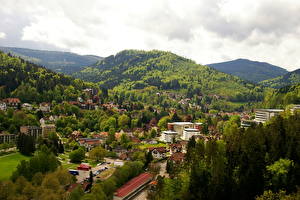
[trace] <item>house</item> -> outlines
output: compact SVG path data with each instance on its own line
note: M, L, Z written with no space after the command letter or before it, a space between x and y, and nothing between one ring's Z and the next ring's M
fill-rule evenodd
M29 111L33 109L33 106L30 104L28 103L24 103L20 106L24 109L29 110Z
M53 124L57 121L58 117L59 116L51 115L50 117L46 117L42 118L39 120L41 125L48 124Z
M69 137L73 139L73 140L77 140L79 138L83 137L80 131L73 131L70 135Z
M152 180L153 179L153 175L149 173L145 172L134 178L129 181L121 187L119 189L118 188L114 194L113 200L126 200L130 199L145 188Z
M43 124L42 126L41 124L42 132L43 137L48 137L49 133L54 133L56 132L56 128L55 124Z
M20 129L20 133L28 135L34 137L35 139L39 139L37 138L43 135L42 132L42 128L37 126L21 126Z
M279 113L283 112L285 110L279 109L256 109L255 112L255 117L254 121L258 123L264 123L273 117L279 115Z
M89 151L95 147L96 147L102 144L103 142L104 141L100 139L84 138L79 138L78 141L79 145L82 146L83 146Z
M160 140L167 143L173 143L176 139L178 136L178 132L169 130L167 131L163 131L161 135Z
M148 151L152 153L153 158L158 159L162 159L166 157L167 150L166 147L151 147L147 149L149 150Z
M39 106L39 110L43 112L50 112L51 110L51 104L46 102L42 102L44 103L40 103Z
M182 152L183 148L182 150L182 145L179 143L173 143L175 144L170 144L169 146L171 154L179 152Z
M84 163L80 164L77 168L77 170L89 171L91 168L92 167L86 164L82 164Z
M2 133L4 132L0 133L0 144L5 143L15 143L17 137L18 136L14 134Z
M0 100L0 110L5 111L6 111L7 107L6 103L5 102L1 102Z
M177 153L174 153L170 156L168 160L174 163L179 164L183 162L185 157L185 153L179 152L175 152Z
M2 99L4 100L2 101L6 103L6 106L11 107L17 108L21 103L20 99L18 98L5 98L7 99Z

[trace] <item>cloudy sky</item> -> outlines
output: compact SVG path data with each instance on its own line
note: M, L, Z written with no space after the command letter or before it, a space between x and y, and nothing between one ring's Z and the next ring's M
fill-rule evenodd
M125 49L143 49L147 50L154 49L167 50L194 60L201 64L205 64L230 60L238 58L247 58L252 60L265 61L292 70L300 68L300 0L294 0L152 0L47 0L0 0L0 45L22 47L38 49L70 51L81 54L93 54L101 56L109 56Z

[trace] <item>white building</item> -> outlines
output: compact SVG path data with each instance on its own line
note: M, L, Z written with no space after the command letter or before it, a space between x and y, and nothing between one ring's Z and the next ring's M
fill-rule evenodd
M175 141L178 136L178 132L174 131L167 130L169 131L164 131L162 132L160 140L167 143L173 143L174 139Z
M256 109L255 113L255 117L254 121L258 123L264 123L273 117L284 111L285 110L279 109Z
M27 103L23 103L21 107L24 109L31 110L33 109L33 106L31 104Z
M191 128L186 128L185 130L184 128L183 135L181 137L182 140L189 140L192 136L196 136L200 135L200 133L199 129Z
M0 102L0 110L5 111L7 108L7 106L5 102Z

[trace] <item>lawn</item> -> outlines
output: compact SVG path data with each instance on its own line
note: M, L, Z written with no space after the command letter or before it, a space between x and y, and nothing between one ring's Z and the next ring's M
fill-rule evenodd
M139 148L143 150L144 149L154 147L167 147L167 144L163 143L160 143L156 144L144 144L138 145Z
M26 156L25 156L19 153L14 153L12 154L11 154L3 156L0 157L0 181L3 180L8 180L11 175L16 168L18 164L19 164L21 160L28 160L31 158Z

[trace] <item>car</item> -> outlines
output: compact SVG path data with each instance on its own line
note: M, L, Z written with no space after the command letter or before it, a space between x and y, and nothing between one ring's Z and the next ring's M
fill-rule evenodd
M99 166L103 164L103 162L102 164L101 162L96 165Z

